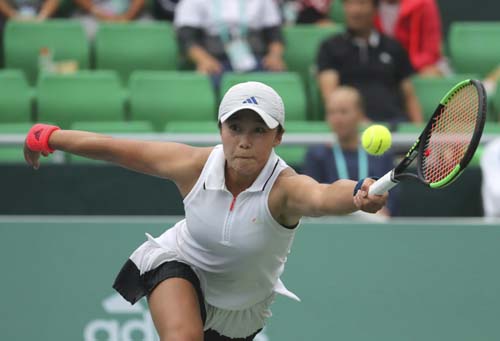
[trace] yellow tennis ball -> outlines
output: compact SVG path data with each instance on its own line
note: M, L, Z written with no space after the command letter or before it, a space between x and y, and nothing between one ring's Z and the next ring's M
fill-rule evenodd
M381 155L387 151L391 146L392 141L392 137L390 132L385 126L381 125L373 125L364 130L362 135L361 140L363 148L371 155Z

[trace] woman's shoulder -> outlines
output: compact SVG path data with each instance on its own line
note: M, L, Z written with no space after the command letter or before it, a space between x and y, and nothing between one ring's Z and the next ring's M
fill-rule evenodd
M283 169L277 177L276 180L273 185L272 191L276 192L276 190L280 190L281 187L289 181L293 181L293 177L300 175L292 168L293 167L288 166L287 167Z
M203 168L212 153L220 149L221 149L222 152L222 147L218 145L217 146L205 147L196 147L195 157L193 158L196 163L197 164Z
M180 174L174 179L172 179L177 185L181 193L182 197L186 197L186 195L190 192L197 182L200 177L207 162L212 152L216 147L192 147L191 152L186 154L183 161L181 160L178 162L180 167L178 173Z
M179 178L188 179L188 181L192 181L192 179L198 178L201 172L205 166L210 157L213 152L217 147L199 147L187 146L179 145L177 152L179 155L179 157L173 161L176 162L178 170L181 173Z

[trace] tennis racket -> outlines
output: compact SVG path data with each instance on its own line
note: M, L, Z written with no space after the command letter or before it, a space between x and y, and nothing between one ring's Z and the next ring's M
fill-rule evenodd
M394 187L401 181L409 179L417 179L428 187L435 189L444 187L456 180L466 167L472 158L479 143L486 119L486 93L482 84L478 81L469 79L456 84L442 99L423 131L400 163L394 168L370 186L369 194L382 194ZM406 172L407 168L417 158L417 174Z

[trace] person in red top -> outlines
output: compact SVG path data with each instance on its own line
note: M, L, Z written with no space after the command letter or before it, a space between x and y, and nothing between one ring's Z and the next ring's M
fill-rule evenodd
M375 25L378 30L398 40L402 46L406 49L409 55L411 63L417 72L422 75L437 76L443 75L446 71L446 64L443 59L441 49L442 42L441 21L438 7L435 0L381 0L375 20Z

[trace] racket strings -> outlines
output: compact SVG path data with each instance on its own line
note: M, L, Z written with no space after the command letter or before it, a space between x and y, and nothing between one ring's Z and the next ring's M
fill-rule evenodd
M422 158L422 171L425 180L429 183L435 183L447 177L463 159L474 134L479 106L479 97L476 88L471 84L462 88L455 93L445 106L441 109L441 113L435 121L433 122L425 144L424 152Z

